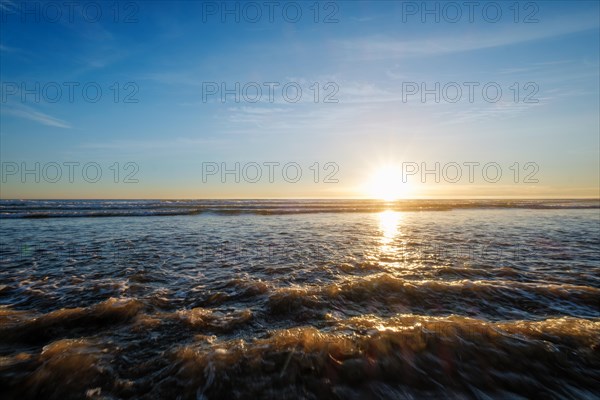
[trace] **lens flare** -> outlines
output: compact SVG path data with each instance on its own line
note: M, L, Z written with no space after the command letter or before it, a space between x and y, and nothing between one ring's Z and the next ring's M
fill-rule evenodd
M408 184L402 182L402 177L400 168L395 166L384 166L375 171L369 179L365 186L365 191L368 196L375 199L380 199L386 201L392 201L407 197L409 193L409 188Z

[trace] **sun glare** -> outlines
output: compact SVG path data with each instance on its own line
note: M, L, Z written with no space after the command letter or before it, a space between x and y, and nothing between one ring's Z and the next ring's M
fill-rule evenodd
M386 245L393 241L395 237L399 231L399 226L403 215L399 212L387 210L379 213L379 224L382 234L382 243Z
M379 169L374 172L366 184L366 193L369 197L386 201L393 201L407 196L408 192L408 184L402 182L401 169L394 166L387 166Z

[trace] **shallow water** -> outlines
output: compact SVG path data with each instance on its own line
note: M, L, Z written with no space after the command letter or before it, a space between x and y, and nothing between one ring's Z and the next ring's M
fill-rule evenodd
M78 399L83 398L190 398L194 399L271 398L599 398L600 355L600 213L596 202L485 201L481 202L405 202L390 206L373 202L0 202L0 385L8 398Z

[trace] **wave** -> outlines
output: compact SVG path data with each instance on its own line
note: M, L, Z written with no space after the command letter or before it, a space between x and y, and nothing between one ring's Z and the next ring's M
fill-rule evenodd
M317 213L380 212L385 210L402 211L447 211L457 209L498 209L503 208L514 209L600 209L600 200L404 200L392 202L369 200L109 200L0 200L0 218L64 218L87 217L124 217L194 215L204 213L227 215L249 214L260 215L271 215Z
M600 289L587 286L560 284L545 284L495 280L484 281L474 280L441 281L437 280L406 280L383 273L360 279L353 279L325 286L281 288L274 291L268 298L268 305L270 312L276 315L317 318L320 312L331 308L359 313L366 308L376 308L381 312L416 312L446 314L453 313L486 315L497 318L501 316L512 315L516 318L529 317L529 309L549 315L558 314L567 310L573 315L598 317L597 302L600 297Z
M593 398L600 369L600 320L563 317L532 321L525 320L490 322L486 320L455 315L438 317L415 314L400 314L387 318L370 314L349 318L337 318L331 314L321 329L306 325L272 330L255 339L232 338L224 340L205 333L207 328L243 326L254 318L250 309L224 313L199 308L168 313L150 313L131 300L111 299L92 307L49 313L40 317L42 322L29 322L40 332L77 320L94 315L107 331L114 332L110 340L101 341L89 330L80 332L81 336L55 337L38 350L27 350L0 357L0 381L9 397L58 399L69 398L122 398L138 397L149 399L190 398L198 399L219 398L326 398L468 397L555 398ZM2 310L3 335L27 319L24 313ZM119 324L130 324L126 338L118 328ZM2 372L11 370L10 379Z

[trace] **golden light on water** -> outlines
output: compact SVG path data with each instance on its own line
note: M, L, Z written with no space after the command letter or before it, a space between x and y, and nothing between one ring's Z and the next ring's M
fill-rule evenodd
M394 211L388 210L379 214L379 226L382 233L382 237L381 240L382 246L387 246L394 241L400 230L400 224L402 217L402 213Z

